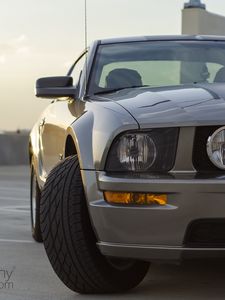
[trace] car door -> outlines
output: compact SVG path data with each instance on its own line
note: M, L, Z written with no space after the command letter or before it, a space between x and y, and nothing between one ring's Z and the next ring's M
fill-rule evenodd
M64 155L64 150L66 138L66 131L70 124L75 121L78 116L76 113L75 104L73 100L69 99L62 100L60 99L56 99L51 103L42 115L39 127L40 139L40 147L42 176L46 178L51 169L56 165L59 160L63 159ZM75 62L71 68L68 75L72 76L74 85L80 90L81 88L81 76L86 60L86 56L87 52L83 52L81 56ZM70 108L74 105L73 109Z

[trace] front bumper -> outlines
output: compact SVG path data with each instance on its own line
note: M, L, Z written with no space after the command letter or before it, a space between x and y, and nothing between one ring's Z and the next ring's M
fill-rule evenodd
M184 259L192 259L215 258L225 258L225 248L198 248L178 247L160 246L138 245L134 245L118 244L99 242L98 246L103 255L109 256L120 257L132 258L144 260L149 261L165 261L169 262L169 261L173 262L180 261Z
M225 176L216 176L209 178L194 178L195 175L181 174L175 178L165 178L140 175L131 176L123 175L118 175L110 176L103 172L98 172L96 177L96 172L92 171L82 171L82 175L84 183L90 216L98 241L98 246L102 253L109 256L128 257L147 260L178 260L188 257L192 258L199 257L212 257L225 256L225 246L219 248L210 246L206 248L198 247L189 247L184 244L185 235L188 227L193 221L201 219L225 219ZM112 191L166 193L168 196L168 204L165 206L154 205L150 206L117 206L106 203L103 198L103 190Z

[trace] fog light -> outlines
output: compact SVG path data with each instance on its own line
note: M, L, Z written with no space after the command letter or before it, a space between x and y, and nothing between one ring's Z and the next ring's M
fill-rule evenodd
M118 192L105 191L104 193L104 197L107 202L114 204L127 204L146 205L155 204L162 205L166 205L167 203L167 195L163 194L159 194L141 193Z

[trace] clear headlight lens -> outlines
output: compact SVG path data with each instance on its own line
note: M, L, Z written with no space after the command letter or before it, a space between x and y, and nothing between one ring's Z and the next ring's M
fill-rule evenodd
M210 159L213 164L217 167L221 169L225 169L225 127L222 127L215 131L212 136L209 137L207 143L207 152Z
M122 136L119 140L117 148L117 153L118 159L121 165L126 169L130 171L138 171L142 170L143 171L149 168L154 163L156 156L156 147L153 140L149 136L145 134L129 134Z
M108 154L107 161L106 160L105 170L111 172L168 172L173 166L175 159L179 130L179 128L161 128L159 129L154 129L143 132L131 132L123 134L117 137L112 144Z

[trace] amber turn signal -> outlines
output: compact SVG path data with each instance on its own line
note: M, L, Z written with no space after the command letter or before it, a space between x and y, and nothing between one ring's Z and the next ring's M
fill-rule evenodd
M166 205L167 203L167 195L163 194L162 194L139 193L119 192L104 191L104 196L105 200L109 203L116 204L127 204L146 205L155 204L162 205Z

